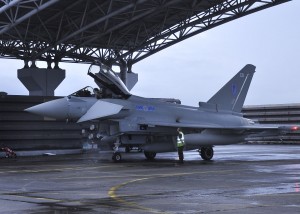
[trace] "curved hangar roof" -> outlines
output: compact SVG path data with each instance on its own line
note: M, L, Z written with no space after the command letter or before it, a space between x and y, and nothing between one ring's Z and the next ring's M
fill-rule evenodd
M283 3L290 0L75 0L1 0L0 5L0 57L21 59L25 61L41 60L51 62L67 61L76 62L89 62L96 58L113 63L121 59L133 64L163 49L192 36L214 27L257 11Z

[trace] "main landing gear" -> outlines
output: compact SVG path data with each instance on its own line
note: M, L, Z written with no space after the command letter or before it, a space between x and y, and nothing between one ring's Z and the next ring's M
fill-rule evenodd
M211 160L213 158L214 152L213 148L211 147L202 147L198 150L199 152L199 154L203 160Z
M154 152L146 152L145 150L144 154L148 161L149 160L154 160L156 156L156 153Z
M115 162L121 162L122 158L121 153L119 150L119 148L121 144L119 139L118 138L114 144L113 150L114 150L112 157L112 160ZM156 153L154 152L150 152L144 151L144 154L147 160L154 160L156 156ZM126 153L130 153L130 152L133 148L128 145L125 146L125 151ZM142 150L138 148L137 152L138 151L141 152Z

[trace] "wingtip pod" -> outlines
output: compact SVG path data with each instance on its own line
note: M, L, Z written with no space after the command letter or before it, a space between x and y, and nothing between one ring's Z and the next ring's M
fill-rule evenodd
M85 122L85 121L97 119L109 116L114 115L119 113L123 107L122 105L112 103L104 101L98 100L77 122L78 123Z
M298 125L288 125L284 126L280 126L279 129L281 132L286 133L300 131L300 126Z

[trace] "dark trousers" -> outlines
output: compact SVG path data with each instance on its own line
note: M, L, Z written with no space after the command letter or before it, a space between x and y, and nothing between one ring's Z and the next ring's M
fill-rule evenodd
M183 162L184 158L183 152L184 146L180 146L182 147L178 147L178 151L179 161L182 162Z

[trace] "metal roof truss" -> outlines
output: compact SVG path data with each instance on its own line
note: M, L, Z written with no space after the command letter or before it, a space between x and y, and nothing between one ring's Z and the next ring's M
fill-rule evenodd
M21 59L25 61L41 60L51 62L64 61L86 63L96 59L110 64L114 64L124 60L131 65L155 53L190 37L225 23L244 16L285 2L290 0L187 0L183 1L177 0L108 0L104 1L93 0L3 0L0 3L0 57Z

